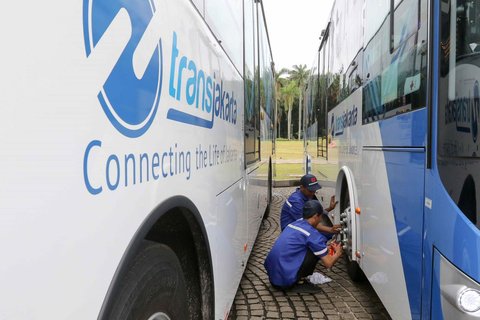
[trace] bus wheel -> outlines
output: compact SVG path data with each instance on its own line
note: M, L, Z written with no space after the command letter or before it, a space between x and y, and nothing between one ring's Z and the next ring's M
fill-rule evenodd
M133 260L125 276L121 281L121 289L112 309L112 313L109 319L130 320L138 319L153 320L159 320L190 319L186 311L188 310L185 280L179 260L173 251L167 246L149 241L143 241L141 249Z
M352 253L352 228L351 219L353 218L353 214L351 210L348 189L345 182L344 184L343 193L344 195L342 199L340 208L341 212L341 222L342 226L341 237L346 260L347 273L352 281L356 282L363 281L365 278L364 274L356 260L352 260L353 251Z

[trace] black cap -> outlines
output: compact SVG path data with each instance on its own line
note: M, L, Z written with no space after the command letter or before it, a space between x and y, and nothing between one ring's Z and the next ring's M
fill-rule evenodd
M307 219L315 215L316 214L320 214L325 213L325 212L322 205L321 204L318 200L310 200L306 202L303 208L303 219Z
M319 190L321 187L318 182L316 177L314 175L310 174L305 174L300 180L301 185L309 190L313 192Z

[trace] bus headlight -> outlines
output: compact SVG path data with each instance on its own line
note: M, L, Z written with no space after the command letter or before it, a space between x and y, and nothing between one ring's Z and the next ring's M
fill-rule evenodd
M451 263L437 251L436 253L438 258L440 258L439 264L440 270L439 274L441 305L443 315L443 319L469 320L476 319L480 319L480 283L470 277Z
M460 309L464 311L465 312L472 313L476 312L480 310L480 291L473 289L469 288L465 288L459 291L457 297L457 303Z

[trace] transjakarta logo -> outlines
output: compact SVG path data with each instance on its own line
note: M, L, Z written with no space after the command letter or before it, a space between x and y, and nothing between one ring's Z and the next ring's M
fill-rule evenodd
M332 136L338 136L343 135L344 131L344 129L348 127L355 126L357 123L357 116L358 110L356 106L354 105L351 110L345 110L341 115L337 117L336 118L334 114L332 114L331 126L332 126Z
M468 97L459 97L452 101L449 101L445 109L445 125L455 123L457 133L458 132L471 133L473 141L476 143L478 136L478 123L480 111L480 95L479 82L476 80L473 88L473 96L471 91Z
M170 96L178 102L177 106L171 107L168 111L167 118L171 120L180 122L191 125L212 129L215 118L221 119L232 124L236 124L237 118L237 103L234 92L227 92L224 88L224 84L222 79L218 79L216 74L207 74L198 65L194 60L184 55L180 55L180 51L178 43L177 35L174 31L173 36L170 71L169 92ZM185 75L189 76L185 82Z
M117 0L84 0L84 38L87 57L92 60L94 55L105 61L107 71L105 75L99 69L99 74L105 78L98 93L98 98L103 109L109 120L118 131L127 137L134 138L138 137L145 133L153 122L159 103L162 84L162 46L157 27L159 18L153 1L145 0L125 1ZM111 62L111 68L107 67Z

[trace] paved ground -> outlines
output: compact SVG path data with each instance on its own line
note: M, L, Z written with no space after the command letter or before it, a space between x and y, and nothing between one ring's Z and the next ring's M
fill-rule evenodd
M274 188L273 198L270 216L263 221L262 225L243 277L228 319L300 319L391 319L368 282L360 283L355 283L350 280L346 272L346 267L342 258L331 270L327 270L319 263L316 271L321 273L333 279L330 283L320 285L322 291L316 294L304 293L286 293L272 287L269 282L263 264L265 257L279 234L279 213L285 199L295 188L290 187L286 188ZM326 204L333 192L332 188L324 187L316 194L324 197L323 203Z

